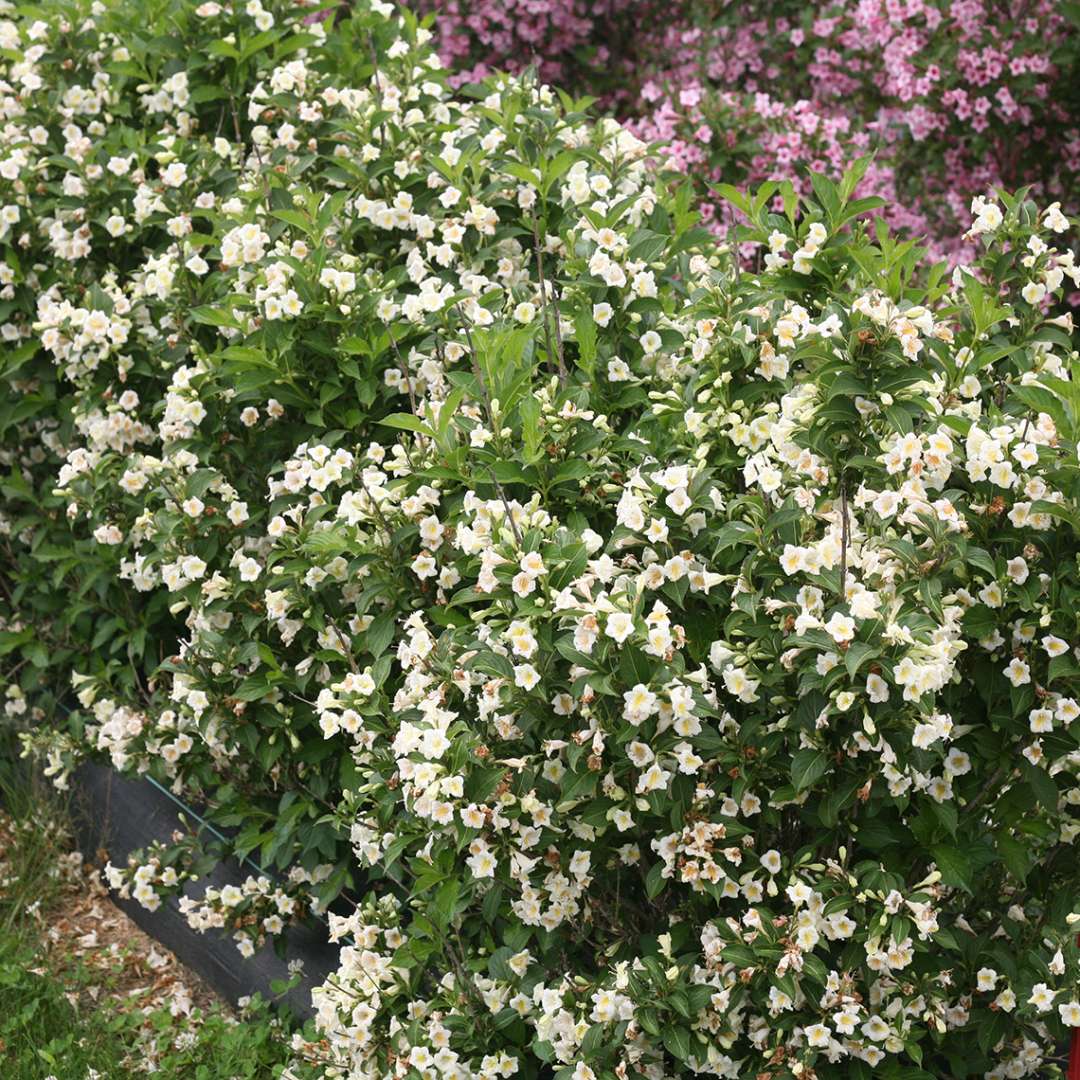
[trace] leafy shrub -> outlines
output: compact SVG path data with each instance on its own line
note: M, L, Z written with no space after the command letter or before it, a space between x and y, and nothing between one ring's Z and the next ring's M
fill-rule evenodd
M980 258L950 273L865 218L881 201L855 197L868 161L830 178L723 191L760 257L749 273L699 224L690 185L657 178L638 139L529 78L492 78L471 96L452 96L416 17L375 2L306 22L303 9L113 7L9 24L11 79L41 80L3 132L18 173L5 193L28 237L14 240L10 324L54 396L65 461L55 482L79 543L78 575L98 574L165 653L148 678L104 664L77 673L80 708L66 732L39 726L25 741L62 771L87 748L205 800L240 852L294 872L283 909L272 881L208 898L193 921L231 927L244 949L304 910L327 911L342 967L317 994L318 1039L298 1048L297 1073L605 1076L1029 1076L1080 1013L1071 846L1077 830L1077 406L1071 320L1049 309L1079 277L1059 205L1038 208L1025 193L977 198L969 237ZM113 878L150 906L183 875L175 853L156 852Z

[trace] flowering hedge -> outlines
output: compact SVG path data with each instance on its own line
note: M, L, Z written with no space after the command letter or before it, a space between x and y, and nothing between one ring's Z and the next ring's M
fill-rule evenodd
M5 580L15 602L1 641L9 713L60 782L80 755L97 754L196 799L268 873L184 903L193 926L229 928L242 953L315 912L342 944L340 969L316 993L316 1026L296 1047L295 1076L522 1076L1017 1077L1035 1074L1080 1013L1080 951L1075 944L1077 771L1080 417L1071 318L1052 309L1080 280L1062 207L999 191L974 200L967 239L979 257L949 272L866 218L882 204L857 195L868 161L830 178L721 191L760 257L751 273L700 222L691 185L653 172L645 143L530 77L498 77L457 96L414 15L367 1L314 21L303 7L52 3L0 22L4 72L0 161L5 359L2 432L13 505ZM108 871L111 883L151 908L201 872L201 838L189 837ZM71 670L79 708L62 722L51 719L49 682Z

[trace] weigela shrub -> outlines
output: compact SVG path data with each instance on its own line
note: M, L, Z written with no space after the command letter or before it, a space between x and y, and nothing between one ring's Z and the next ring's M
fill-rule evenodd
M1080 52L1080 15L1073 5L1041 2L1005 7L976 0L918 0L903 4L882 1L750 4L676 3L657 11L655 4L581 6L566 2L516 5L474 0L445 0L424 5L446 13L435 28L441 55L477 74L537 61L542 72L598 96L644 140L664 139L666 156L676 169L697 177L704 209L714 210L705 180L745 183L787 178L803 191L808 168L839 177L852 159L873 149L876 159L859 192L887 197L886 220L913 235L931 237L933 254L970 259L962 239L969 200L993 186L1033 184L1043 200L1073 199L1080 159L1080 105L1075 92Z
M112 573L103 603L128 602L167 649L149 680L78 670L74 726L27 736L60 769L90 751L203 800L238 852L292 873L287 884L257 877L184 904L194 925L230 928L246 953L304 911L326 912L341 967L316 993L316 1032L296 1044L296 1076L775 1077L1033 1076L1080 1013L1080 951L1075 944L1077 768L1078 408L1071 320L1051 308L1080 279L1060 207L1000 193L973 202L970 238L981 257L949 274L865 219L879 204L853 198L866 162L800 196L790 184L727 192L761 269L741 270L698 223L690 187L658 182L639 140L530 79L492 79L473 97L453 97L414 17L374 2L310 23L304 10L207 4L195 9L50 8L0 26L8 46L2 201L18 210L9 325L56 394L64 462L53 480L82 553ZM177 848L153 850L109 877L151 908L198 867Z
M484 0L416 0L413 9L438 13L436 46L443 62L453 71L451 79L456 83L482 79L496 71L520 72L533 65L542 78L566 85L583 80L600 80L613 91L610 66L614 64L621 78L632 56L648 40L642 32L648 26L656 26L661 12L670 19L671 7L662 8L651 0Z
M669 23L641 97L654 103L634 128L647 139L670 131L677 161L688 156L707 163L718 181L792 178L799 187L807 166L839 177L855 146L876 152L875 164L860 193L886 195L890 223L916 236L930 234L935 250L958 259L973 255L963 241L969 200L992 186L1034 184L1043 200L1073 199L1080 158L1080 117L1074 92L1080 23L1076 11L1054 3L1035 3L1006 11L984 3L919 2L899 5L874 0L857 4L829 2L792 9L770 5L747 13L743 7L720 12L695 5Z

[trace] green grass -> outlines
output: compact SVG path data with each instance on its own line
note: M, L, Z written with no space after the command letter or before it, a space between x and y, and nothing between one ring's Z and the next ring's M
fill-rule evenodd
M59 1080L85 1080L89 1069L94 1068L108 1077L130 1075L122 1066L123 1052L119 1044L123 1037L123 1017L82 1016L65 996L65 992L77 992L72 981L34 973L42 958L24 938L4 930L0 935L0 1037L5 1080L39 1080L52 1074Z
M7 820L7 826L0 840L0 935L34 935L39 924L38 912L53 905L58 898L63 882L62 870L64 857L69 845L66 806L59 795L38 777L21 767L21 763L5 755L5 747L0 743L0 808Z
M151 1062L156 1080L274 1080L288 1060L288 1028L258 999L240 1019L222 1005L194 1011L191 1017L173 1017L166 1007L150 1007L124 987L122 957L113 968L90 967L77 957L70 941L48 942L51 917L71 886L65 867L68 836L64 806L50 789L21 771L11 757L0 752L0 949L0 1079L5 1080L92 1080L95 1069L101 1080L126 1080L146 1074Z
M114 1080L141 1075L144 1065L153 1059L157 1067L153 1076L168 1080L271 1080L286 1062L285 1033L262 1006L239 1022L222 1008L196 1015L196 1021L174 1017L163 1007L144 1017L138 1009L118 1013L104 994L102 1004L84 1008L87 971L65 971L63 978L33 973L42 958L12 935L0 935L0 1053L4 1080L88 1080L90 1068L99 1071L102 1080Z
M286 1059L284 1033L263 1009L239 1022L220 1009L197 1015L197 1023L172 1017L166 1008L158 1009L145 1018L137 1011L118 1013L107 1004L86 1011L71 1002L67 994L77 994L77 981L67 972L63 980L29 971L41 959L15 939L0 937L0 1058L4 1063L3 1080L42 1080L49 1075L59 1080L87 1080L91 1068L101 1073L102 1080L139 1075L145 1062L156 1061L155 1076L171 1080L268 1080L278 1074Z

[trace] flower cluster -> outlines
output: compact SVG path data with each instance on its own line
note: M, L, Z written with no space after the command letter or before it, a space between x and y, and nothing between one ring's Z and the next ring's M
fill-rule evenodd
M211 930L231 930L239 953L245 958L251 957L260 946L284 932L287 926L309 915L319 916L322 912L312 894L334 869L326 863L309 872L295 866L285 880L274 882L266 874L248 875L240 885L230 883L220 887L206 886L196 895L205 860L194 838L182 835L174 836L171 844L154 843L147 851L132 852L123 868L107 863L103 872L108 885L122 899L133 899L149 912L157 911L165 897L178 896L177 907L191 928L200 932Z

